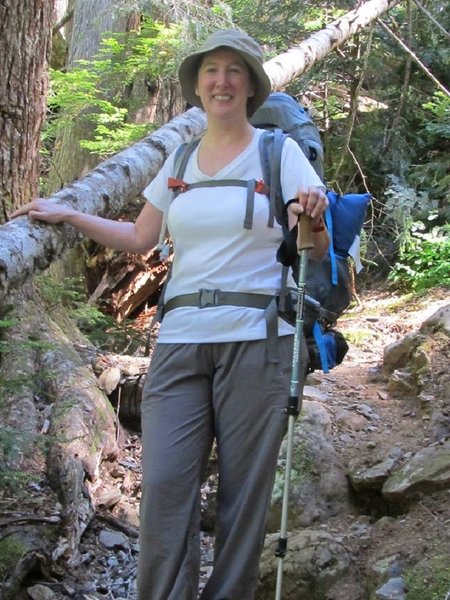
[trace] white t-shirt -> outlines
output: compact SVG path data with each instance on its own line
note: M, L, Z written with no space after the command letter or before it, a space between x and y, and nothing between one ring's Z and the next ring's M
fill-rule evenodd
M168 177L174 177L174 152L168 158L158 175L143 192L145 198L163 212L169 207L167 222L169 232L174 245L174 257L171 276L165 292L165 301L181 294L196 292L201 288L260 294L275 294L280 290L282 266L276 259L276 252L283 239L282 230L276 221L273 228L268 227L269 204L267 195L256 193L252 229L244 229L247 192L245 187L213 187L199 188L180 193L174 200L172 191L167 188ZM266 324L263 309L231 306L207 307L182 307L171 310L163 317L158 338L159 343L192 343L242 341L266 338ZM204 174L198 167L197 149L191 154L182 180L191 183L208 180L236 179L241 180L262 179L258 145L263 130L256 129L252 141L243 152L212 177ZM312 185L325 188L301 150L293 140L287 139L283 147L281 166L281 183L284 202L297 197L299 187ZM279 335L293 334L294 328L279 318ZM296 287L292 279L287 285Z

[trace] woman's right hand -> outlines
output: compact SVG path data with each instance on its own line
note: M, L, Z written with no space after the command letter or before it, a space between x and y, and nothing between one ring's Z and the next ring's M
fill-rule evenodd
M28 215L32 219L42 221L53 224L56 224L64 221L71 216L77 214L77 211L67 206L48 199L38 198L31 202L20 207L10 215L11 219L24 215Z

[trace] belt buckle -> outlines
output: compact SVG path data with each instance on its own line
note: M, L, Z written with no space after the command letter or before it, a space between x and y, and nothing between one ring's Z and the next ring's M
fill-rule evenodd
M199 295L198 308L205 308L215 306L217 305L217 295L218 289L209 289L203 288L199 290Z

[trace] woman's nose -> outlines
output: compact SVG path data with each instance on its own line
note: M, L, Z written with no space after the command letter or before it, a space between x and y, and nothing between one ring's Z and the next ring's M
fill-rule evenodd
M228 82L228 75L226 71L227 70L219 70L217 73L216 80L216 84L219 85L223 86L227 84Z

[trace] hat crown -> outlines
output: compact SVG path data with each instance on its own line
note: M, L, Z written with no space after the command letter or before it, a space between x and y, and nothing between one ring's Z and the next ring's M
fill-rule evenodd
M228 47L239 52L243 52L255 58L258 62L263 63L263 54L259 46L251 37L244 33L237 30L218 30L207 38L199 52L206 53L221 47Z

